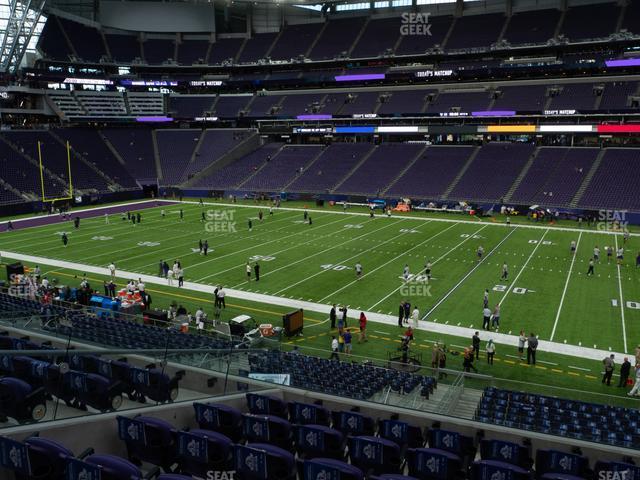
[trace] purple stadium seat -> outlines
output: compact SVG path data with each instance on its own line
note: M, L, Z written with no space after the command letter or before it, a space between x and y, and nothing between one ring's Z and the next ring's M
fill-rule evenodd
M528 160L534 148L532 144L495 142L484 146L477 155L451 192L448 197L454 200L487 201L499 201L507 192Z
M227 39L219 39L211 45L208 61L209 64L220 64L226 61L234 61L244 41L244 38L229 38Z
M289 60L297 58L298 56L305 55L320 32L324 23L307 23L309 24L288 25L284 27L280 36L273 47L270 57L275 60Z
M387 191L387 195L398 197L407 196L428 199L437 199L441 197L454 179L473 151L475 147L465 146L430 146L420 158L399 178L393 183Z
M309 58L316 60L327 60L335 58L343 53L347 53L350 47L356 40L365 22L365 17L355 17L353 18L330 20L310 53Z
M556 28L561 15L560 11L556 9L546 9L544 10L538 10L519 12L513 14L510 20L504 35L504 39L512 45L539 44L543 44L553 37Z

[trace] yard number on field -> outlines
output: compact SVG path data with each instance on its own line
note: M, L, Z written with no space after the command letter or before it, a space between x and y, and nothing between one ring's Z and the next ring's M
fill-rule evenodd
M512 293L517 294L535 293L535 291L522 287L513 287L512 292ZM509 287L505 285L495 285L492 290L494 291L501 292L506 292Z
M343 265L329 264L323 264L325 265L321 265L321 268L325 270L343 271L344 270L350 269L351 267Z
M640 310L640 302L630 301L625 301L625 306L630 309L633 309ZM618 299L611 299L611 301L612 307L616 307L616 309L619 305L619 303Z
M253 262L254 261L262 261L267 262L272 261L276 259L276 257L272 256L266 256L258 255L254 255L249 258L249 261Z

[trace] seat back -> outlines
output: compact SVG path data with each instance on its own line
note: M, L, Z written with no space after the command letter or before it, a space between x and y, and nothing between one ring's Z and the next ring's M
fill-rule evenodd
M245 445L234 445L234 470L237 472L235 478L242 480L269 480L274 479L285 480L294 479L296 476L294 457L290 452L278 447L261 443L249 443Z
M552 450L538 450L536 453L536 474L541 475L549 473L553 473L576 476L583 476L587 473L588 467L588 458L579 455Z
M409 449L406 454L409 472L409 474L421 479L447 480L456 477L462 469L462 462L460 457L453 453L442 450L431 448L420 448L416 449Z
M355 466L339 460L326 458L316 458L309 460L305 460L303 466L303 478L314 480L321 479L344 480L364 480L364 472Z
M235 441L239 441L242 436L242 413L238 410L232 407L222 404L208 403L206 404L197 402L193 404L195 412L196 421L201 429L210 430L221 433Z

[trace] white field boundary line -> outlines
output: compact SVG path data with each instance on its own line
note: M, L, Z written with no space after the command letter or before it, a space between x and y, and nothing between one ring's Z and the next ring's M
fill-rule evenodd
M566 294L575 262L577 255L582 235L581 231L576 242L576 249L572 254L573 256L567 276L563 290L560 302L555 319L550 338L550 341L553 341L558 323L562 310Z
M196 267L205 264L243 252L251 250L295 236L306 232L301 231L272 240L240 250L204 261L190 266L190 268ZM327 236L328 234L321 235L305 242L294 245L270 254L275 255L311 242L316 241ZM217 275L245 265L245 263L242 263L221 271L215 272L206 276L196 280L196 282L199 282ZM318 225L308 230L311 231L341 222L345 219L340 218L336 220L322 225Z
M542 243L545 237L549 231L549 229L547 229L542 236L538 241L535 247L529 256L516 276L513 280L512 284L514 287L521 274L525 271L528 264L535 254L537 250ZM498 304L500 307L509 294L514 288L507 288L507 289L501 300L500 300Z
M466 220L462 219L458 220L443 218L422 217L392 214L391 218L402 218L426 221L431 221L447 223L459 223L472 224L485 223L490 226L505 228L514 228L512 227L545 230L550 228L554 230L579 233L605 234L614 235L623 235L623 232L604 231L545 225L513 224L510 227L502 223L483 222L482 220ZM314 213L333 213L341 215L361 216L370 217L369 213L349 212L326 212L328 210L306 209L307 212ZM223 203L214 203L204 202L204 205L214 205L243 208L265 208L265 205L260 206ZM293 207L281 207L276 208L275 211L296 211L303 212L305 209ZM198 202L188 201L183 201L184 204L194 204L198 205ZM640 233L630 233L629 235L633 237L640 237ZM379 214L376 218L387 218L386 215ZM168 202L171 200L163 200Z
M620 301L619 299L620 306L619 304L621 315L622 329L624 350L627 351L626 325L625 318L625 311L624 313L625 305L623 295L622 283L621 274L622 274L620 266L616 258L618 278L619 294ZM618 249L618 238L614 236L615 240L616 256Z
M270 271L260 277L265 277L282 270L285 269L314 257L325 253L354 241L372 234L390 226L396 225L402 222L404 220L399 220L399 221L383 227L373 230L372 232L364 233L356 237L334 245L327 249L315 253ZM318 239L311 240L272 254L273 256L284 251L299 247L300 246L326 237L335 235L335 232L320 236ZM244 281L232 287L232 288L236 288L248 282Z
M393 236L385 241L379 244L375 245L345 259L337 261L338 264L342 264L350 261L356 258L369 251L376 249L397 239ZM316 273L306 277L299 281L289 285L286 287L276 292L274 295L278 295L281 293L307 281L331 270L321 270ZM397 225L405 220L400 220L387 226ZM383 227L375 231L378 231L387 227ZM368 234L364 235L361 236L370 235Z
M432 263L434 265L447 256L452 252L471 239L485 228L488 225L485 225L479 229L451 248ZM376 307L381 303L386 300L402 288L404 285L401 284L400 286L396 288L369 308L369 311ZM457 225L457 223L442 231L443 232Z
M235 298L248 301L283 306L296 309L301 308L326 315L332 305L286 298L240 290L226 289L229 298ZM623 356L623 353L539 340L539 350L598 361L612 353ZM44 265L48 265L58 268L98 274L106 277L110 274L107 268L92 266L11 252L7 252L7 257L16 260ZM176 286L168 287L165 279L152 275L143 274L138 276L148 285L158 285L178 291L185 290L210 294L213 302L212 295L216 287L187 281L182 288ZM450 335L466 338L471 335L474 329L430 322L419 325L418 329L437 334ZM397 318L392 315L370 312L364 312L371 321L397 327ZM518 346L518 336L501 333L494 333L493 337L497 344L514 347ZM124 278L134 278L134 273L123 271L119 271L118 276ZM351 310L350 318L357 319L360 311Z
M430 315L456 291L466 280L469 277L504 243L519 227L511 228L510 232L482 258L459 282L455 285L428 311L425 314L421 319L423 321L427 320L427 317Z
M379 270L392 262L396 261L400 258L417 248L422 246L425 243L437 237L451 228L455 227L455 225L452 225L444 229L419 243L407 250L403 252L397 257L395 257L390 260L385 262L367 273L360 278L363 278ZM318 301L322 302L326 300L345 289L360 281L357 279L352 281L328 295L324 297ZM378 305L377 304L369 308L370 309Z
M241 290L226 289L229 298L235 298L248 301L283 306L296 309L300 308L326 315L330 309L331 305L249 292ZM625 357L623 353L540 340L538 350L598 361L612 353ZM6 258L43 265L48 265L58 268L90 273L108 277L110 273L107 268L93 266L10 252L6 252ZM212 295L216 287L212 285L205 285L192 282L185 282L182 288L176 286L168 287L165 279L157 276L144 274L136 275L131 272L119 271L118 276L124 278L140 277L147 285L158 285L178 291L184 290L210 294L213 303ZM421 324L418 329L431 333L456 336L464 338L468 338L475 330L469 328L430 322ZM369 320L391 326L397 327L397 316L373 312L364 312ZM514 347L518 346L518 336L501 333L493 333L493 339L498 344ZM355 319L359 318L359 310L349 310L353 313L349 317Z

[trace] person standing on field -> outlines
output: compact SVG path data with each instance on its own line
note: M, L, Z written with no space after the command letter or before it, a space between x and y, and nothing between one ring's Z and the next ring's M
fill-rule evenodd
M604 372L602 380L602 383L608 386L612 385L611 384L611 380L615 367L614 354L609 355L611 356L603 358Z
M532 331L527 340L527 364L531 364L536 365L536 353L538 346L538 339Z
M623 362L620 368L620 377L618 387L625 387L630 374L631 364L628 359L628 357L625 357Z

